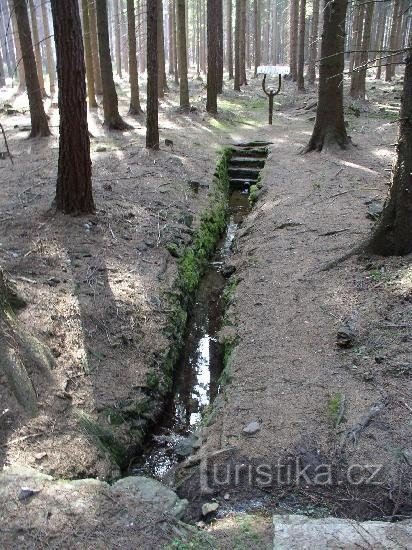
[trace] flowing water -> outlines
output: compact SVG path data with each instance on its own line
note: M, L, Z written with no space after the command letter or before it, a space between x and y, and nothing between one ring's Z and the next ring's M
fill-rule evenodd
M200 284L188 319L183 349L175 370L173 390L166 404L164 413L147 443L146 451L133 463L132 473L148 475L162 479L168 470L184 458L191 450L190 437L195 431L201 420L203 411L214 399L219 391L219 380L223 366L222 347L217 338L221 325L224 305L222 295L228 279L224 277L225 267L232 253L232 245L237 228L250 211L249 190L251 183L255 182L264 163L261 155L252 158L245 168L245 158L233 154L234 161L229 168L231 187L229 202L229 220L225 233L219 242L216 251Z

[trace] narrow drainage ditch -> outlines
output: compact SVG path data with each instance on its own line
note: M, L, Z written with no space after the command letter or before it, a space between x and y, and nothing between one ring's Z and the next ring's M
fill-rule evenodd
M217 244L216 250L200 283L188 319L182 352L174 370L173 389L166 402L164 411L147 442L144 451L132 464L131 473L137 475L148 475L162 481L168 471L193 452L196 438L194 434L201 423L203 413L220 391L220 378L223 368L223 347L219 342L217 336L221 328L224 311L223 292L231 272L229 264L236 230L251 210L251 189L258 184L260 172L264 166L268 153L266 141L232 145L232 153L228 164L229 188L228 210L229 214L228 223L224 234Z

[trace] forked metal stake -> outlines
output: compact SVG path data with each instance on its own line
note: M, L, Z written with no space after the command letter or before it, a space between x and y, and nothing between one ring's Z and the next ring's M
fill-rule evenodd
M278 88L276 92L272 89L266 90L266 78L267 74L264 74L263 80L262 83L262 88L265 94L268 96L269 100L269 125L272 125L273 119L273 106L274 102L273 100L274 96L278 95L281 89L282 78L282 74L278 74L279 82Z

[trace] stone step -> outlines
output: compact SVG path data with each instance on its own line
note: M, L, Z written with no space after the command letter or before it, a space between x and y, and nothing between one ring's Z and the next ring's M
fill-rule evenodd
M233 189L247 189L252 185L256 184L257 179L245 178L230 178L230 187Z
M242 156L232 156L229 162L229 169L233 167L239 166L246 167L255 167L261 169L264 167L265 162L263 158L256 157Z
M258 178L260 172L260 168L250 167L229 167L228 171L230 179L231 178L247 178L255 180Z

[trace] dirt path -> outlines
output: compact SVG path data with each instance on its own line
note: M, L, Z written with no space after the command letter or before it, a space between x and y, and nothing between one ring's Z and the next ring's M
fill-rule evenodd
M0 386L0 459L2 464L27 465L57 477L115 477L119 470L80 427L76 410L111 429L144 397L148 374L169 345L163 333L168 311L163 292L171 289L176 276L176 260L167 250L168 244L187 244L209 199L208 186L212 179L219 148L233 142L259 139L273 142L257 204L236 238L236 286L228 314L238 341L230 360L230 383L218 399L204 434L202 456L230 447L230 468L242 463L264 464L299 457L313 469L320 463L332 463L341 472L341 438L377 404L379 410L355 441L344 445L344 464L384 464L385 485L377 491L380 499L371 508L362 501L369 498L369 489L346 488L334 499L323 487L319 498L307 486L258 489L241 475L238 483L230 470L229 484L214 488L211 496L199 493L198 470L181 485L181 493L192 500L191 515L198 518L201 503L216 497L222 511L283 507L289 511L312 505L339 514L369 516L373 507L378 516L408 513L402 493L388 491L406 479L410 450L410 324L411 275L408 259L351 259L331 271L317 272L322 263L339 256L367 236L371 225L366 202L385 198L396 133L396 87L380 83L371 106L357 116L360 105L351 105L347 117L353 141L358 145L345 152L297 155L310 136L314 113L302 107L312 104L315 94L295 95L289 83L280 97L273 127L266 126L266 103L256 81L242 95L228 90L220 101L221 115L211 120L201 108L204 92L200 83L191 82L198 110L187 116L176 116L176 94L171 93L162 105L161 137L174 140L174 147L154 154L144 150L144 127L137 121L132 133L106 135L93 114L91 128L97 214L89 218L65 218L50 212L57 162L57 140L25 142L21 126L27 125L27 116L13 115L5 119L16 166L2 165L0 191L0 262L16 281L29 303L21 318L53 349L57 364L49 375L32 372L40 403L40 415L28 419L2 379ZM210 528L223 548L227 548L244 527L234 528L229 515L227 528ZM352 348L343 350L336 346L336 334L347 318L355 335ZM256 535L265 541L271 520L264 520ZM259 430L246 436L242 428L257 421ZM195 195L189 181L201 183ZM128 97L121 95L121 105L125 111ZM51 108L52 124L57 124L55 109Z

